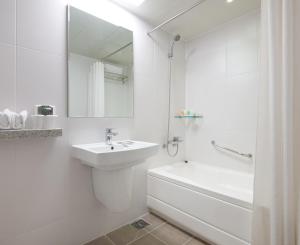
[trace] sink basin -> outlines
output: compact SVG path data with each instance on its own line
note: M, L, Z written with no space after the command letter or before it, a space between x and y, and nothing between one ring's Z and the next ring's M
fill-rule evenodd
M137 141L125 140L123 141L116 141L111 144L113 145L108 145L104 142L91 144L75 145L72 146L72 156L82 161L82 163L94 168L102 170L113 170L125 168L130 167L135 165L139 162L157 153L159 148L158 144Z

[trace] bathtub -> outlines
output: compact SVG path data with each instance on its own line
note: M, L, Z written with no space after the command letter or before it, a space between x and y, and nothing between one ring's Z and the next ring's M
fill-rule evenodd
M147 178L148 185L147 194L147 204L150 210L155 213L172 222L196 236L215 244L226 245L240 245L250 244L253 190L253 175L199 163L191 162L185 163L179 162L173 164L149 170Z

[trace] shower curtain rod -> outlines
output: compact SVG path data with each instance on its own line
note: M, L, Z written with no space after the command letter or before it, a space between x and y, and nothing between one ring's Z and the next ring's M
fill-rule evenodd
M157 26L153 29L146 34L149 35L153 32L167 24L175 19L188 12L199 5L206 1L207 0L200 0L200 1L196 3L187 9L179 13L167 20Z
M131 42L127 44L116 50L102 58L101 57L101 61L102 61L110 57L124 49L133 44L133 42Z

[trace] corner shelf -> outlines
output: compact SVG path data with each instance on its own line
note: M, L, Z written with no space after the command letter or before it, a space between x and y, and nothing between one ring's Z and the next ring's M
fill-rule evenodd
M202 115L196 116L190 116L186 115L188 116L175 116L175 118L182 119L186 118L187 119L196 119L203 118L203 116Z
M0 130L0 139L14 139L33 138L39 138L54 137L58 137L62 136L62 130L61 128L57 128L55 129L30 129L10 130Z

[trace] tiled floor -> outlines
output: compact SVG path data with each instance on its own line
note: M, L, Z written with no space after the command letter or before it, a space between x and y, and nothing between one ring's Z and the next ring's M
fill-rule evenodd
M142 229L138 229L130 224L122 227L106 235L84 245L150 245L208 245L208 244L195 238L179 229L161 219L161 218L152 214L147 214L141 218L149 224L149 225Z

